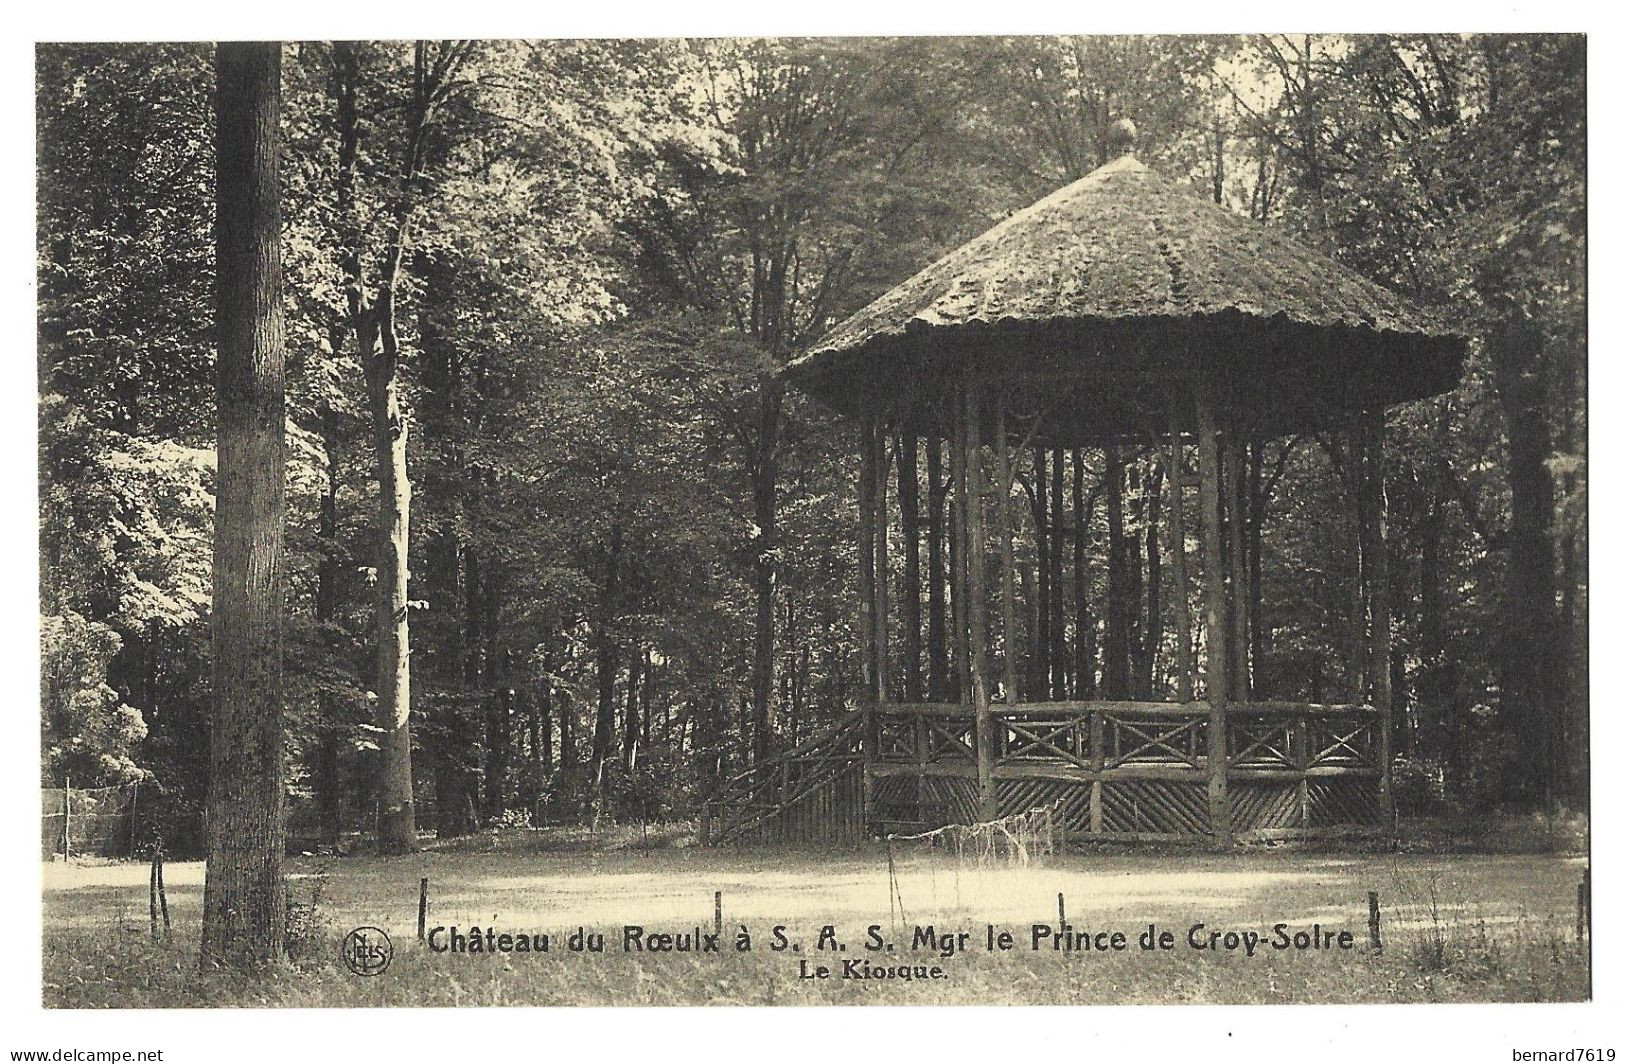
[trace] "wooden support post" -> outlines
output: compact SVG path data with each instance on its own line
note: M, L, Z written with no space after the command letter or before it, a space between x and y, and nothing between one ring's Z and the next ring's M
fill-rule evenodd
M872 430L871 443L875 453L873 462L874 478L875 547L876 669L877 701L887 703L891 695L889 638L890 630L889 607L889 517L888 494L890 467L886 434L882 423L877 420Z
M993 764L992 749L994 740L991 719L985 616L986 606L983 551L985 545L979 399L968 376L963 387L962 449L964 459L959 466L965 506L964 537L967 544L962 569L967 590L967 605L971 696L975 711L975 729L980 816L986 821L997 817L997 802L992 770Z
M901 628L901 670L897 683L904 701L917 702L923 699L923 687L920 663L922 638L920 512L918 459L919 441L914 431L903 431L897 438L896 458L898 498L903 551L902 587L899 597Z
M1297 782L1297 805L1298 827L1310 828L1309 788L1307 772L1312 754L1310 747L1310 734L1311 718L1305 715L1294 718L1290 724L1289 749L1294 767L1302 773Z
M156 887L160 913L163 922L164 936L166 943L171 937L171 923L164 878L164 854L162 844L156 850Z
M1093 698L1096 693L1095 662L1089 605L1089 528L1093 507L1085 488L1085 471L1082 448L1073 448L1070 455L1072 470L1071 490L1074 525L1072 538L1073 558L1073 615L1076 628L1075 653L1071 670L1074 684L1074 697L1081 699Z
M873 486L874 475L873 420L866 420L862 428L860 450L860 471L858 489L859 529L859 594L860 624L864 646L864 664L867 701L874 701L877 693L875 590L875 520Z
M997 466L998 496L998 519L1000 523L1001 605L1001 621L1004 632L1004 663L1003 672L1005 702L1015 705L1020 700L1018 679L1019 663L1019 648L1017 636L1014 546L1014 513L1009 499L1013 483L1013 468L1006 425L1006 397L1002 388L996 398L994 443Z
M867 837L875 805L874 766L879 762L880 739L879 730L880 726L878 710L872 706L866 706L863 710L863 747L864 761L861 780L861 798L862 806L857 827L859 839Z
M723 928L723 904L722 900L723 896L722 891L718 890L714 894L714 928L719 940L721 936Z
M1208 808L1214 840L1223 846L1231 840L1228 793L1228 766L1226 721L1228 700L1225 585L1220 542L1222 531L1219 474L1219 445L1211 392L1203 385L1195 393L1195 408L1198 427L1200 497L1203 521L1204 583L1207 700L1210 708L1208 736Z
M1050 645L1048 655L1050 670L1047 686L1047 697L1054 700L1064 700L1069 696L1066 636L1064 573L1065 544L1064 525L1065 498L1064 485L1065 449L1055 446L1050 453L1050 507L1049 596L1048 605L1050 613L1049 628Z
M1368 475L1371 479L1370 491L1372 503L1371 521L1370 564L1373 659L1371 673L1373 700L1379 715L1379 810L1383 830L1398 839L1392 790L1392 617L1390 604L1386 524L1387 501L1384 466L1385 423L1381 409L1367 414Z
M1369 577L1367 569L1369 546L1365 529L1367 520L1366 510L1367 500L1364 485L1364 437L1357 424L1346 432L1345 492L1348 510L1347 518L1352 527L1352 542L1349 546L1353 559L1355 571L1351 600L1351 639L1349 667L1349 701L1358 704L1366 703L1369 697L1367 683L1369 647L1367 637L1367 611L1366 588Z
M1104 710L1098 706L1089 711L1088 718L1089 735L1088 742L1090 764L1096 778L1089 784L1089 833L1099 836L1104 830L1103 784L1100 774L1104 771L1106 758L1105 741L1106 719Z
M1236 424L1233 419L1222 434L1225 507L1227 511L1229 572L1227 576L1229 591L1229 612L1232 622L1229 634L1232 659L1232 691L1235 699L1243 702L1251 700L1249 656L1250 641L1249 598L1246 592L1246 535L1242 495L1245 452Z
M950 397L949 477L954 487L948 513L950 532L950 611L954 653L954 667L958 685L958 698L962 704L972 704L973 694L971 685L967 603L969 599L966 565L967 547L964 428L963 406L957 393Z
M152 850L149 871L149 918L150 934L152 941L156 942L158 938L158 851L155 845Z
M1066 927L1066 914L1064 893L1058 891L1057 898L1058 926L1063 929Z
M876 653L874 536L875 522L872 490L874 449L872 445L873 421L866 421L862 430L860 450L860 472L858 488L859 528L859 610L864 652L863 658L865 695L861 711L864 715L862 784L862 830L866 831L874 803L873 767L878 759L878 717L873 707L878 691Z
M417 927L417 936L420 941L426 940L429 888L429 877L421 877L420 882L420 892L418 902Z
M1175 582L1174 607L1176 665L1176 698L1181 703L1193 701L1193 672L1188 570L1185 552L1183 453L1182 439L1176 428L1171 431L1168 473L1169 498L1168 502L1171 556Z
M1383 950L1383 944L1381 928L1381 918L1378 893L1371 890L1368 894L1368 929L1371 951L1376 954L1381 954Z

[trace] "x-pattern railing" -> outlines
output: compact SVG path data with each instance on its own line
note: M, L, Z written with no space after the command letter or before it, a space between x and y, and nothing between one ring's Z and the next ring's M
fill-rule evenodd
M1205 755L1204 739L1207 722L1205 718L1196 718L1171 724L1163 721L1138 721L1117 717L1107 717L1107 723L1112 731L1108 749L1116 752L1106 758L1106 767L1115 767L1132 762L1163 762L1171 760L1197 767ZM1134 745L1125 750L1125 738ZM1148 754L1160 754L1160 756L1143 756Z
M877 754L881 761L904 761L915 760L917 745L917 729L920 725L920 718L890 718L882 716L878 723L877 730L879 743Z
M1373 720L1321 720L1315 722L1317 726L1312 733L1315 752L1310 759L1310 764L1333 763L1366 763L1371 761Z
M1230 764L1238 766L1275 765L1296 768L1297 761L1292 752L1292 728L1301 726L1294 722L1257 725L1242 721L1231 721L1232 734Z
M948 759L974 760L974 725L960 721L944 722L936 719L921 718L926 740L925 747L927 760L933 762Z
M1048 718L1004 719L1006 734L1004 761L1045 761L1060 760L1087 768L1088 761L1088 717L1067 717L1063 718Z

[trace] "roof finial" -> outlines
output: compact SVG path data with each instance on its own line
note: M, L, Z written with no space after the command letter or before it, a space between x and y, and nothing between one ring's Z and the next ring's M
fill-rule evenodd
M1108 127L1105 138L1109 157L1116 158L1133 153L1138 130L1133 121L1127 118L1119 118Z

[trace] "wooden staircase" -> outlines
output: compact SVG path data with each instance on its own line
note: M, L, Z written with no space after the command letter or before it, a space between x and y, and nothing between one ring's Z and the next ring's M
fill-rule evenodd
M708 843L772 843L853 844L865 838L865 788L862 744L864 715L854 712L820 730L804 742L726 780L716 800L709 804Z

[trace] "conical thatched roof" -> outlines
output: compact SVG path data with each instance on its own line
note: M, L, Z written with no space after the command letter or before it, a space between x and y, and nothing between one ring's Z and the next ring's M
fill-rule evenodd
M1204 378L1258 430L1283 429L1334 419L1342 414L1436 393L1454 386L1465 346L1461 338L1405 299L1276 230L1238 215L1158 177L1131 155L1125 155L1021 211L909 278L839 325L815 349L790 364L787 374L838 409L856 413L882 405L897 413L899 395L927 393L968 369L982 379L1021 376L1030 382L1030 410L1048 409L1046 436L1078 442L1188 423L1183 384Z

